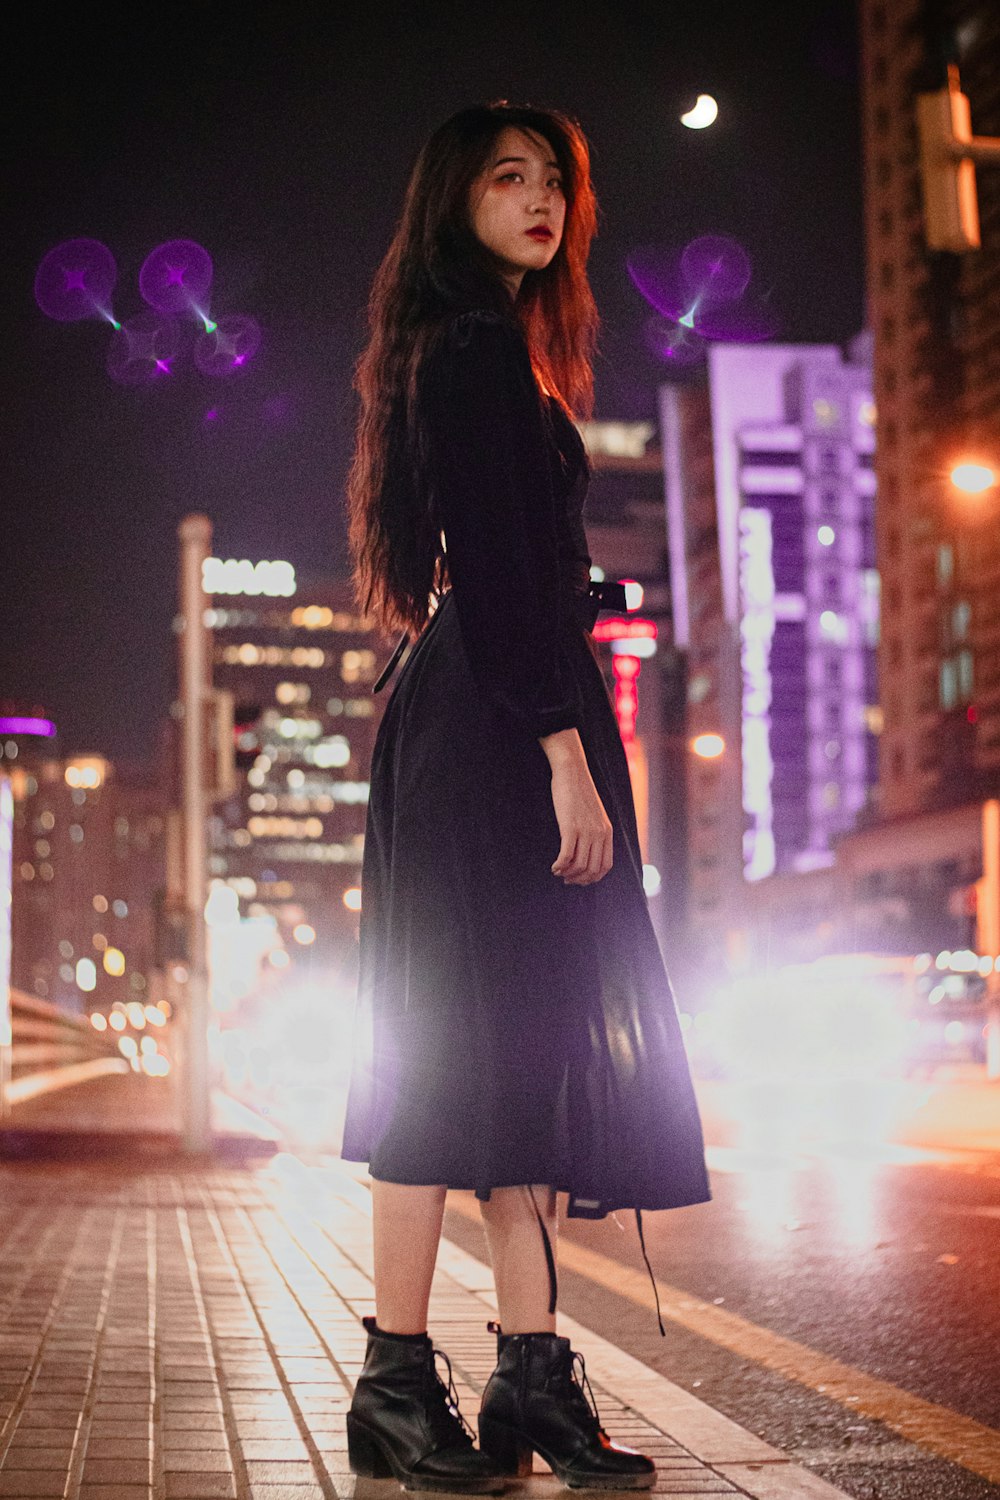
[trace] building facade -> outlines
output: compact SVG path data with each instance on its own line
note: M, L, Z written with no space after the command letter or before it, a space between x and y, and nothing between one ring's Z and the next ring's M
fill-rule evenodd
M213 681L233 696L237 774L234 794L215 806L210 829L209 877L235 888L248 915L272 917L289 948L305 941L333 960L351 946L360 908L360 879L371 759L383 705L392 685L379 697L371 689L391 650L357 612L348 583L334 580L295 581L293 593L279 596L214 593L208 617L213 633Z
M1000 135L1000 13L990 0L861 0L860 13L862 56L864 177L869 319L874 335L874 380L878 417L877 557L883 588L883 625L880 653L884 726L880 750L879 801L887 818L965 803L992 794L1000 783L1000 488L976 498L958 492L948 476L963 459L984 462L1000 473L1000 165L976 168L982 248L962 255L926 249L915 97L945 87L948 64L957 64L977 135Z
M116 766L98 754L59 759L23 745L17 759L7 765L14 800L11 980L13 987L76 1013L111 1010L115 1003L152 1002L157 991L157 911L165 880L165 811L163 791L154 778Z
M713 929L740 928L744 886L777 874L809 871L833 863L835 842L867 807L876 775L878 583L874 565L874 415L868 342L861 336L846 359L835 346L712 346L705 382L661 389L661 415L676 638L688 656L688 810L692 925Z

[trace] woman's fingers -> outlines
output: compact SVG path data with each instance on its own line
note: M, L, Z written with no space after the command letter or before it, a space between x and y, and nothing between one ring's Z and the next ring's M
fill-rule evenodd
M566 877L573 864L578 840L575 830L566 833L562 840L558 856L552 867L552 871L556 875Z
M583 885L595 883L606 875L612 866L612 833L610 828L605 832L590 836L580 833L572 842L567 838L553 867L553 873L561 877L564 882Z

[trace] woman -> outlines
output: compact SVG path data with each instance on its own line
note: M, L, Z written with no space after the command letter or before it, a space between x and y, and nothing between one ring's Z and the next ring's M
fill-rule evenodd
M609 1442L576 1374L581 1361L555 1331L556 1191L568 1192L570 1216L673 1207L709 1199L701 1130L672 995L648 916L627 763L590 633L597 615L582 515L589 465L571 414L590 406L596 313L584 269L597 218L584 135L563 114L499 104L462 111L436 131L416 161L398 229L372 288L370 342L357 367L361 412L348 496L358 599L384 626L418 635L394 687L376 740L364 858L358 1041L344 1136L344 1158L369 1162L373 1185L376 1315L347 1427L354 1472L397 1476L407 1487L494 1493L537 1452L573 1487L648 1488L655 1478L651 1460ZM435 1367L426 1314L447 1187L474 1190L480 1199L501 1314L498 1366L484 1393L477 1451Z

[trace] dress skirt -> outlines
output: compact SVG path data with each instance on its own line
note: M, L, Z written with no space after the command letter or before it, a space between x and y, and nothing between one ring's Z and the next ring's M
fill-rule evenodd
M614 829L613 868L593 886L567 885L550 871L560 846L548 761L535 735L511 723L479 693L469 668L452 593L447 593L405 662L386 707L374 750L363 866L359 985L354 1062L343 1145L345 1159L369 1162L373 1178L404 1184L441 1184L487 1196L494 1187L544 1183L569 1194L569 1214L596 1218L620 1208L667 1209L710 1199L701 1126L675 1003L649 916L627 761L591 634L571 617L561 637L561 671L573 686L579 729L594 782Z

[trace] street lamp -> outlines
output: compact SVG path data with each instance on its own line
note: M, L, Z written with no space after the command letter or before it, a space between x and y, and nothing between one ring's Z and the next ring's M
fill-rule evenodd
M702 733L691 739L689 743L689 748L693 754L702 759L711 760L720 758L725 752L725 739L717 733Z
M953 486L964 494L973 495L983 494L997 484L998 478L996 471L988 465L978 461L966 460L957 464L952 468L949 476Z

